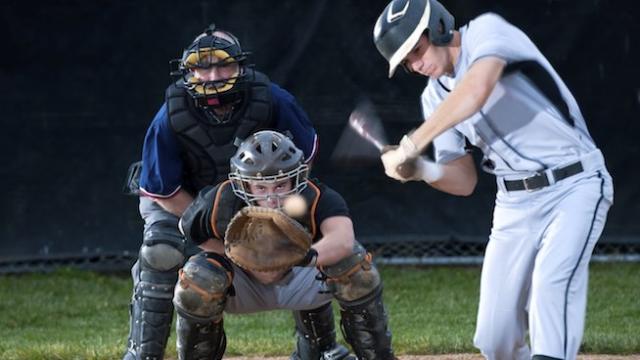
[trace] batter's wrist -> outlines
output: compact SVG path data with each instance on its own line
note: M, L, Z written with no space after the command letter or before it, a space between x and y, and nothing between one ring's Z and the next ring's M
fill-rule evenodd
M404 154L408 159L412 158L416 158L418 157L420 153L417 147L413 141L412 141L408 135L404 135L400 142L399 147Z
M428 183L432 183L441 179L443 175L443 169L442 165L432 161L427 160L421 157L417 159L419 175L422 180Z

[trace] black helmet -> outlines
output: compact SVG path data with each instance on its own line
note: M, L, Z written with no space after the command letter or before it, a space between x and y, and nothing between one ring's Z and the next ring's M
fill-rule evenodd
M378 50L389 63L389 77L393 76L395 70L417 43L421 34L426 33L431 43L437 46L447 45L453 39L454 17L437 0L392 0L387 6L377 20L374 29L374 42Z
M196 106L208 110L234 104L241 102L245 92L248 88L248 84L247 59L249 53L243 51L237 38L229 32L217 29L212 23L203 33L196 37L192 43L185 49L181 59L171 61L178 64L178 70L171 73L183 77L183 84L195 102ZM205 69L220 66L228 66L232 64L237 64L237 71L230 77L213 81L204 81L194 77L194 69ZM216 119L218 123L229 119L230 116L223 119Z
M251 205L262 197L251 194L247 189L247 182L275 183L285 179L293 179L292 190L279 196L285 196L302 191L307 186L308 166L304 161L304 154L287 136L275 131L266 130L257 132L241 143L236 153L230 160L231 171L229 175L234 193Z

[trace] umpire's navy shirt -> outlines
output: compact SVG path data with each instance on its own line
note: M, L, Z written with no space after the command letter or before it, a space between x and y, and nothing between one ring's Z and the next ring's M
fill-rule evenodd
M142 158L143 164L140 181L140 190L144 195L157 198L168 198L176 194L182 186L183 168L183 162L180 155L181 149L175 134L170 125L165 102L155 116L147 131L144 142ZM290 93L271 82L270 87L272 95L273 117L275 121L276 130L283 132L289 131L293 137L293 141L304 153L307 162L311 161L317 151L317 135L309 118Z

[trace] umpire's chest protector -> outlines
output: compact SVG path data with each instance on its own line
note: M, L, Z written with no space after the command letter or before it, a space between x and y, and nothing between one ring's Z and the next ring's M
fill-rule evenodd
M245 98L240 108L228 123L222 124L212 124L196 106L180 80L169 86L166 91L166 101L168 109L169 122L176 135L181 147L181 156L184 162L183 175L189 190L196 192L208 185L215 184L225 180L229 172L229 160L238 148L235 144L257 131L275 126L275 121L272 117L272 101L269 86L270 82L267 76L256 71L248 70L254 73L254 78L251 82Z

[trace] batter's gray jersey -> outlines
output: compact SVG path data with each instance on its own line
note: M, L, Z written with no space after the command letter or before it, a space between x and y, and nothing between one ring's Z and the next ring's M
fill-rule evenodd
M575 99L548 61L525 34L496 14L484 14L460 29L461 37L461 51L453 76L444 76L430 80L421 97L424 114L427 119L429 115L465 75L470 66L479 59L489 56L501 58L507 62L507 69L486 103L479 112L439 136L434 141L436 162L446 163L465 154L465 137L484 152L483 168L499 177L520 178L530 175L534 172L570 162L596 149ZM529 68L536 67L557 94L557 100L569 111L564 114L549 100L551 96L522 71L509 72L509 68L516 67L522 64Z

